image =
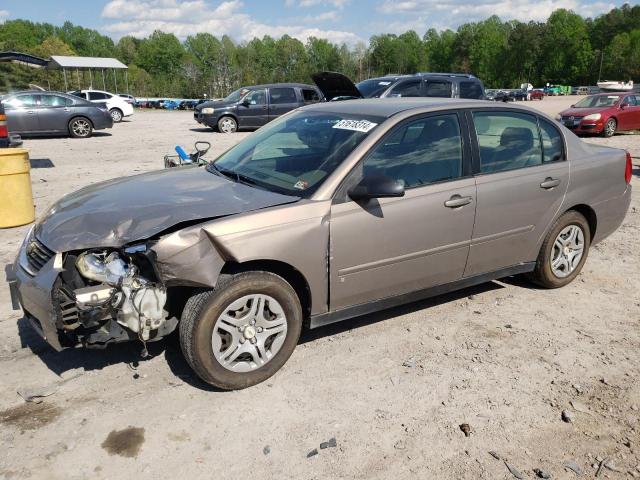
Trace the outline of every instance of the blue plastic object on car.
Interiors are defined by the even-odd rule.
[[[191,158],[189,154],[186,153],[184,149],[180,146],[176,144],[175,150],[179,156],[183,161],[191,162]]]

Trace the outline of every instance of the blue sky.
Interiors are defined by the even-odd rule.
[[[585,16],[596,16],[624,3],[623,1],[577,0],[482,0],[474,1],[430,0],[176,0],[0,0],[0,20],[22,18],[34,21],[61,24],[67,20],[80,25],[93,28],[116,39],[128,34],[144,37],[156,29],[174,33],[181,39],[192,33],[204,31],[217,35],[228,34],[240,41],[267,34],[278,37],[285,33],[303,40],[311,35],[353,44],[361,40],[366,42],[373,33],[400,33],[412,28],[421,35],[429,28],[455,28],[465,22],[480,20],[497,13],[503,20],[511,19],[544,21],[552,11],[558,8],[571,9]]]

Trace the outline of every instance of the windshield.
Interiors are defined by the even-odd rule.
[[[249,90],[245,88],[241,88],[237,90],[228,95],[227,97],[223,99],[224,102],[231,103],[235,103],[239,101],[241,97],[249,91]]]
[[[385,118],[379,117],[328,112],[300,111],[282,117],[259,130],[222,155],[207,167],[210,172],[226,176],[233,180],[283,194],[301,197],[309,197],[342,162]]]
[[[369,80],[365,80],[355,85],[364,98],[372,98],[379,97],[388,87],[396,81],[392,79],[371,79]]]
[[[590,96],[583,99],[574,105],[575,108],[582,108],[605,107],[614,106],[619,100],[621,96],[615,95],[599,95],[597,96]]]

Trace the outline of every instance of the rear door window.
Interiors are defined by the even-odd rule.
[[[460,98],[473,99],[479,99],[483,98],[483,94],[481,86],[478,82],[470,81],[461,81],[459,84],[459,94]]]
[[[286,104],[297,103],[297,98],[295,92],[293,88],[270,88],[269,92],[270,98],[270,104]]]
[[[452,86],[451,82],[442,80],[427,80],[425,87],[425,97],[432,97],[451,98],[452,94]]]
[[[88,93],[89,97],[89,100],[93,100],[91,101],[98,100],[104,100],[108,98],[104,93],[98,92],[90,92]]]
[[[561,135],[557,128],[549,122],[541,118],[540,117],[539,122],[543,153],[543,162],[546,163],[564,160],[564,149],[563,140]]]
[[[301,92],[302,90],[303,99],[305,104],[310,104],[319,102],[321,100],[320,96],[316,90],[310,89],[302,89]]]
[[[40,105],[46,107],[62,107],[72,105],[72,100],[66,98],[58,95],[42,95]]]
[[[512,112],[494,112],[478,111],[472,113],[479,146],[480,156],[480,173],[493,173],[527,167],[542,164],[543,157],[536,116]]]

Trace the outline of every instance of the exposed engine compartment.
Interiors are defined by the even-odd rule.
[[[162,283],[152,280],[154,274],[149,259],[142,254],[146,249],[142,246],[120,252],[111,250],[96,250],[68,256],[65,263],[66,275],[62,276],[58,289],[59,319],[62,329],[69,333],[74,333],[87,346],[103,346],[109,343],[129,340],[136,337],[143,342],[151,341],[162,337],[173,331],[178,321],[174,318],[170,318],[165,308],[167,301],[167,290]]]

